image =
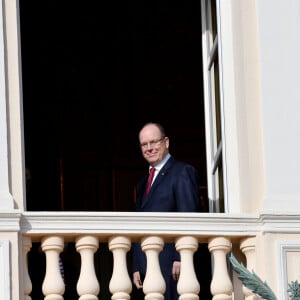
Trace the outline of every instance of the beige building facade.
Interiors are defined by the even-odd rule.
[[[197,299],[199,287],[192,271],[191,258],[198,243],[207,243],[214,261],[211,291],[215,299],[256,299],[248,289],[242,289],[232,270],[226,268],[226,256],[231,250],[252,270],[268,283],[279,299],[288,299],[287,290],[288,282],[300,280],[300,157],[298,153],[300,146],[299,100],[300,90],[298,71],[300,67],[300,2],[296,0],[216,0],[216,7],[220,98],[221,108],[223,176],[224,188],[224,212],[196,213],[179,215],[172,213],[146,213],[138,216],[134,213],[115,212],[31,212],[26,210],[26,198],[23,125],[20,37],[18,1],[3,0],[0,13],[0,232],[0,300],[31,299],[32,282],[28,273],[27,257],[33,242],[41,242],[46,261],[46,266],[43,290],[46,300],[63,299],[65,287],[59,272],[59,254],[64,251],[64,242],[74,242],[81,258],[82,265],[77,285],[78,299],[97,299],[101,287],[94,271],[93,256],[101,243],[108,243],[115,263],[109,287],[114,299],[130,299],[131,283],[127,273],[126,258],[131,242],[143,240],[149,261],[153,268],[149,271],[148,278],[157,278],[157,256],[164,241],[174,240],[182,256],[183,268],[179,289],[182,299]],[[209,27],[203,20],[203,74],[209,65]],[[209,75],[204,75],[204,93],[206,100],[206,137],[210,135],[209,129],[210,113],[208,100],[211,96],[211,83]],[[163,299],[162,284],[150,279],[146,288],[148,299]],[[205,14],[210,1],[201,0],[202,10]],[[208,188],[213,185],[208,177]],[[211,157],[207,154],[209,166]]]

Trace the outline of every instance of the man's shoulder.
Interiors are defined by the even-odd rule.
[[[168,165],[168,162],[170,167],[173,166],[177,168],[182,168],[195,169],[195,167],[191,164],[187,162],[180,160],[175,159],[177,158],[171,157],[170,158],[167,163]]]

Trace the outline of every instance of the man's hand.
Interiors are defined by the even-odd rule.
[[[180,265],[181,265],[180,261],[174,261],[173,264],[172,271],[172,275],[173,279],[177,281],[179,279],[180,271]]]
[[[140,275],[141,274],[137,271],[138,272],[134,272],[133,275],[133,282],[137,288],[137,289],[141,289],[142,287],[142,283]]]

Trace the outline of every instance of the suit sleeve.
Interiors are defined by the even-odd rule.
[[[175,191],[176,199],[177,212],[199,212],[199,179],[198,174],[196,170],[193,166],[187,164],[186,163],[179,174],[178,179],[176,186],[176,193]],[[180,254],[176,250],[174,246],[173,257],[173,261],[180,261]]]
[[[131,248],[132,254],[132,263],[131,265],[132,269],[132,273],[137,272],[135,271],[140,271],[138,260],[138,247],[139,245],[135,243],[132,244],[132,250]]]
[[[176,193],[175,191],[176,199],[177,212],[199,212],[199,177],[197,172],[195,168],[191,165],[185,164],[180,173],[177,180],[176,185]]]

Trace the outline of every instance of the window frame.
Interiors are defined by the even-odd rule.
[[[202,37],[203,73],[204,90],[205,118],[206,144],[207,168],[207,180],[208,188],[209,212],[228,212],[228,201],[226,185],[226,164],[225,155],[224,106],[222,86],[222,62],[220,32],[220,4],[218,0],[201,0]]]

